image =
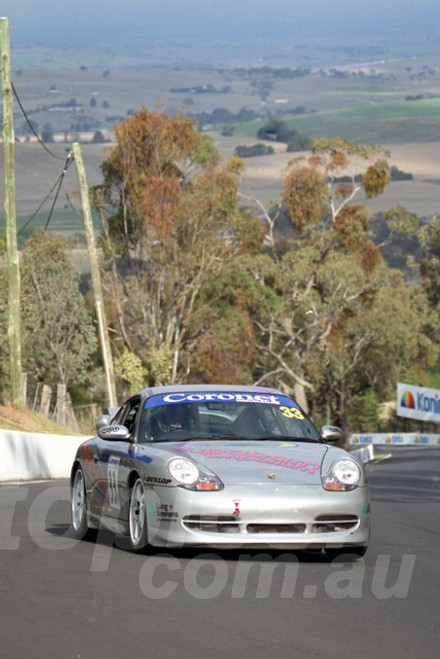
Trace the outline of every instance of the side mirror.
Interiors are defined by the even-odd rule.
[[[121,425],[106,425],[98,428],[98,435],[101,439],[109,441],[124,441],[129,440],[130,432],[125,426]]]
[[[321,435],[325,442],[336,442],[343,439],[343,433],[342,429],[336,426],[324,425],[321,429]]]
[[[112,416],[111,418],[110,414],[104,414],[95,418],[95,427],[98,433],[100,428],[110,425]]]

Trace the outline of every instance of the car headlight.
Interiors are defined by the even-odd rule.
[[[222,482],[212,471],[185,458],[176,457],[171,459],[168,463],[167,468],[169,475],[178,485],[187,489],[198,491],[205,491],[220,490],[224,487]]]
[[[328,473],[322,476],[322,481],[324,489],[331,491],[345,491],[352,490],[365,484],[363,472],[361,468],[354,460],[348,459],[341,459],[333,463]]]

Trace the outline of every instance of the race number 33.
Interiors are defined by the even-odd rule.
[[[304,419],[304,417],[300,410],[294,407],[280,406],[280,410],[283,415],[287,418],[295,418],[300,420]]]

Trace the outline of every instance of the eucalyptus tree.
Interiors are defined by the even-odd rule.
[[[399,374],[416,363],[421,367],[429,363],[430,341],[423,324],[424,313],[415,312],[413,298],[400,273],[387,269],[378,247],[371,242],[368,211],[356,198],[361,192],[370,197],[380,194],[389,181],[386,151],[379,147],[358,145],[337,139],[315,141],[311,157],[306,161],[297,159],[292,162],[283,184],[283,201],[293,228],[290,248],[280,252],[272,245],[274,289],[277,293],[277,303],[273,314],[264,321],[258,319],[259,383],[278,384],[293,393],[307,409],[322,416],[328,413],[345,428],[350,404],[370,389],[383,396],[396,382]]]
[[[87,381],[93,368],[97,346],[96,333],[93,318],[88,308],[87,303],[79,288],[79,273],[72,263],[68,253],[68,242],[60,236],[38,230],[27,241],[21,254],[22,258],[21,274],[22,302],[21,310],[23,343],[22,352],[24,369],[33,380],[54,386],[59,383],[71,387],[80,385]]]
[[[217,340],[222,341],[214,326],[220,329],[219,306],[205,291],[212,281],[219,280],[241,254],[262,245],[264,229],[256,219],[242,214],[238,208],[238,192],[242,161],[235,157],[220,166],[218,153],[207,136],[198,132],[192,122],[182,117],[171,117],[142,109],[117,126],[117,143],[102,166],[104,184],[94,191],[95,204],[100,210],[104,227],[102,243],[105,255],[104,276],[110,317],[115,331],[115,347],[122,354],[135,354],[144,366],[147,380],[152,383],[177,382],[192,377],[206,378],[214,370],[218,377],[228,378],[226,372],[218,373],[222,360],[206,359],[206,345],[210,345],[214,354]],[[242,337],[238,326],[229,334],[229,344]]]

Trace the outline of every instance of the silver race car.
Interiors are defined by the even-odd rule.
[[[105,415],[96,419],[97,436],[84,442],[78,449],[71,471],[71,507],[73,532],[78,539],[84,538],[90,529],[104,528],[127,536],[131,550],[140,551],[148,545],[175,547],[187,546],[324,549],[330,559],[343,552],[362,557],[368,546],[370,514],[369,495],[363,466],[346,451],[328,444],[341,438],[341,430],[325,425],[320,433],[294,400],[275,389],[227,385],[183,385],[146,389],[130,398],[112,418]]]

